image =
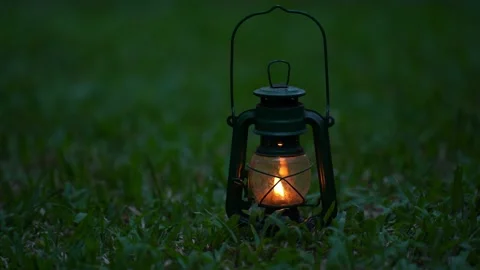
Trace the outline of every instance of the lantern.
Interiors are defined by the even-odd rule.
[[[228,124],[233,128],[226,203],[226,211],[228,216],[239,215],[241,222],[248,222],[248,216],[246,212],[255,202],[269,213],[281,209],[291,219],[301,222],[307,220],[300,217],[298,207],[306,206],[317,207],[321,205],[320,220],[323,225],[328,225],[337,213],[336,193],[330,148],[328,128],[334,124],[334,120],[329,114],[329,91],[328,68],[326,40],[324,29],[316,19],[305,12],[286,9],[280,6],[275,6],[266,11],[251,14],[240,21],[234,29],[231,39],[230,66],[230,83],[231,115],[227,119]],[[326,113],[322,115],[312,110],[306,109],[298,99],[306,94],[305,90],[289,85],[291,64],[282,60],[271,61],[267,68],[269,85],[258,89],[253,92],[260,100],[255,109],[248,110],[236,115],[234,110],[233,81],[234,42],[237,30],[245,21],[253,17],[269,13],[276,9],[308,17],[320,28],[323,39],[323,50],[325,62],[326,94]],[[315,164],[320,190],[320,199],[313,203],[307,203],[306,199],[311,183],[311,171],[312,163],[305,153],[300,143],[300,136],[307,131],[307,124],[312,127],[315,151]],[[251,159],[247,161],[246,152],[249,126],[254,126],[254,133],[260,136],[260,143]],[[287,68],[287,77],[284,84],[272,84],[270,68],[274,64],[284,64]]]

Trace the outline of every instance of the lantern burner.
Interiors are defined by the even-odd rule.
[[[260,136],[260,144],[257,148],[255,153],[259,155],[266,156],[295,156],[304,154],[304,150],[300,144],[300,140],[298,135],[294,135],[292,136]]]

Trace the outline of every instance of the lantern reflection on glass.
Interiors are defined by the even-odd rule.
[[[322,206],[320,217],[323,225],[329,224],[336,215],[337,211],[336,194],[330,148],[328,129],[334,124],[334,120],[329,114],[329,92],[327,50],[324,30],[318,21],[306,13],[300,11],[288,10],[280,6],[275,6],[266,11],[252,14],[246,17],[238,23],[233,32],[231,40],[230,71],[230,90],[232,114],[228,117],[227,122],[233,129],[226,206],[227,216],[239,215],[242,223],[248,222],[248,216],[244,210],[248,210],[254,202],[270,212],[280,209],[286,209],[290,218],[299,221],[303,220],[299,215],[298,206]],[[237,116],[234,110],[233,85],[233,61],[235,36],[240,25],[250,18],[272,12],[275,8],[289,13],[303,15],[313,20],[322,32],[325,62],[326,90],[326,98],[327,106],[325,116],[304,107],[299,98],[306,94],[305,90],[289,85],[290,73],[290,64],[282,60],[272,61],[267,67],[269,86],[255,90],[254,94],[261,99],[255,109],[245,111]],[[306,197],[310,187],[311,179],[311,163],[300,144],[300,136],[307,131],[306,125],[312,126],[315,149],[315,160],[321,195],[320,199],[314,204],[307,204]],[[260,143],[247,166],[246,162],[246,153],[248,134],[248,130],[251,125],[255,126],[254,133],[260,136]],[[286,83],[281,84],[272,84],[270,69],[274,63],[282,63],[288,66]]]

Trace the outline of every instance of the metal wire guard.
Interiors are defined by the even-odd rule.
[[[325,76],[326,98],[326,119],[329,119],[330,107],[330,99],[329,80],[327,50],[327,46],[326,35],[324,29],[317,19],[305,12],[296,10],[290,10],[283,7],[277,4],[268,10],[261,12],[253,13],[245,17],[240,21],[238,23],[234,29],[231,37],[230,54],[230,91],[231,113],[231,117],[232,121],[235,121],[234,96],[233,68],[234,66],[234,49],[235,37],[238,30],[241,25],[250,18],[255,17],[261,15],[267,14],[277,9],[281,10],[287,13],[302,15],[312,20],[318,27],[322,33],[323,43],[324,62]]]
[[[297,188],[289,182],[286,178],[289,178],[303,173],[310,170],[312,167],[312,165],[310,165],[306,168],[300,171],[283,177],[265,172],[252,167],[247,164],[246,167],[250,170],[254,171],[261,174],[275,178],[279,178],[279,180],[271,187],[269,189],[263,196],[259,203],[261,206],[263,201],[278,184],[282,181],[286,183],[300,196],[302,200],[302,201],[301,205],[305,203],[305,199],[303,195],[299,192]]]

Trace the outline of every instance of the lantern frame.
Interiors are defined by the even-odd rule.
[[[249,223],[249,216],[244,212],[252,206],[253,202],[248,197],[248,165],[246,165],[246,155],[249,127],[255,125],[254,133],[261,136],[261,145],[256,151],[262,151],[261,147],[268,138],[294,138],[300,148],[294,143],[292,147],[278,149],[274,148],[264,151],[263,155],[282,156],[294,155],[303,151],[299,145],[299,136],[307,131],[307,126],[311,126],[313,132],[315,153],[315,160],[321,195],[318,201],[307,205],[302,195],[303,204],[287,207],[286,211],[291,219],[301,222],[306,222],[313,226],[319,218],[322,226],[328,225],[337,214],[337,202],[328,128],[334,125],[334,119],[330,115],[330,99],[326,34],[322,26],[317,19],[305,12],[296,10],[289,10],[277,4],[268,10],[251,14],[245,17],[236,25],[231,36],[230,55],[230,92],[231,114],[227,119],[227,124],[233,128],[226,199],[226,208],[227,216],[240,215],[240,223]],[[254,91],[255,95],[259,96],[261,100],[255,109],[246,110],[237,116],[235,112],[234,95],[234,84],[233,77],[235,36],[240,26],[246,21],[251,18],[269,13],[277,9],[289,13],[305,16],[312,20],[322,32],[325,76],[326,106],[325,117],[313,110],[307,109],[297,99],[305,94],[304,90],[288,85],[290,78],[290,64],[283,60],[277,60],[270,62],[267,69],[270,86],[261,88]],[[279,85],[272,84],[270,73],[270,67],[275,63],[285,63],[288,68],[286,83]],[[320,214],[306,219],[301,218],[297,207],[303,206],[318,207],[321,203],[322,209]],[[267,105],[267,102],[292,102],[278,107]],[[269,214],[279,208],[262,206]]]

